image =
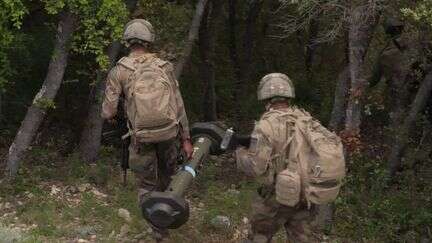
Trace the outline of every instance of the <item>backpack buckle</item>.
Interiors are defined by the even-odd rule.
[[[315,166],[313,172],[314,170],[314,177],[318,177],[321,173],[322,171],[320,165],[317,165]]]

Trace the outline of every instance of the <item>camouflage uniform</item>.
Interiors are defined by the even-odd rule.
[[[403,23],[394,19],[388,19],[386,25],[386,32],[389,38],[390,38],[388,44],[381,53],[374,71],[374,75],[370,83],[371,86],[375,86],[381,79],[383,77],[387,83],[389,95],[387,97],[387,102],[390,108],[391,121],[393,129],[396,129],[403,120],[403,117],[413,97],[410,96],[415,93],[416,79],[417,72],[415,72],[416,67],[415,67],[419,60],[420,53],[418,52],[419,48],[412,33],[403,32]]]
[[[275,190],[275,175],[282,170],[273,160],[274,156],[282,153],[289,138],[291,129],[286,125],[287,123],[280,124],[279,111],[296,113],[301,111],[294,107],[286,107],[282,108],[269,108],[256,124],[251,137],[251,143],[248,150],[241,148],[236,151],[237,168],[250,176],[256,177],[261,185],[258,189],[258,194],[251,205],[253,210],[251,218],[252,231],[248,238],[256,243],[261,243],[270,242],[275,233],[283,226],[286,231],[288,239],[292,242],[318,242],[317,238],[314,233],[314,213],[313,206],[308,208],[306,202],[302,201],[294,207],[284,206],[276,201]],[[294,91],[292,83],[286,75],[280,74],[270,74],[263,78],[258,89],[258,100],[265,100],[280,97],[290,98],[294,97]]]
[[[174,175],[181,147],[181,140],[190,138],[189,127],[182,97],[179,90],[178,83],[173,74],[173,65],[156,57],[154,54],[143,54],[139,55],[132,53],[127,57],[122,58],[115,67],[110,72],[108,76],[104,102],[102,105],[102,116],[106,119],[111,119],[115,117],[120,96],[123,93],[126,99],[125,106],[127,106],[127,100],[131,98],[126,95],[132,93],[127,91],[132,88],[128,79],[135,69],[137,62],[145,60],[155,62],[169,75],[171,79],[176,85],[176,99],[178,108],[179,128],[179,133],[177,137],[169,140],[156,143],[138,143],[133,135],[131,138],[131,144],[129,148],[129,166],[134,173],[137,180],[138,194],[138,201],[140,205],[146,195],[155,190],[160,191],[164,191],[168,186],[171,180],[171,176]],[[159,241],[167,237],[168,233],[167,229],[159,229],[152,226],[154,231],[155,238]]]
[[[255,198],[252,204],[253,213],[251,218],[252,230],[251,241],[258,243],[270,242],[273,236],[282,226],[285,228],[288,238],[292,242],[317,242],[317,237],[315,236],[314,215],[315,210],[307,208],[307,204],[303,202],[294,207],[290,207],[279,204],[275,198],[274,179],[277,167],[272,161],[272,156],[281,152],[287,137],[287,132],[280,129],[287,126],[274,126],[276,121],[275,117],[276,113],[271,110],[264,114],[262,118],[256,125],[253,133],[249,150],[241,149],[236,151],[237,164],[238,168],[250,176],[259,178],[261,185]],[[297,108],[287,108],[281,110],[285,112],[293,111]]]
[[[177,89],[176,98],[178,105],[178,116],[180,120],[180,126],[181,130],[178,137],[170,140],[157,143],[137,143],[132,136],[132,142],[129,149],[130,153],[130,167],[136,174],[140,191],[140,198],[145,194],[156,189],[162,191],[168,186],[171,177],[174,173],[180,148],[180,142],[181,136],[189,138],[189,126],[182,98],[179,89]],[[108,76],[105,97],[102,107],[102,116],[107,119],[113,118],[116,115],[119,98],[122,93],[126,95],[126,99],[130,99],[127,95],[132,93],[127,91],[131,88],[128,78],[132,74],[138,60],[147,59],[156,63],[166,71],[178,88],[178,84],[173,75],[173,67],[171,63],[162,60],[158,58],[153,54],[136,55],[132,54],[120,60],[117,65],[110,72]]]

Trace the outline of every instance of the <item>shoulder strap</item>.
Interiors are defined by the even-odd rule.
[[[133,60],[130,60],[132,59],[128,57],[124,57],[122,58],[116,63],[123,66],[124,67],[133,71],[137,70],[136,69],[134,65]]]

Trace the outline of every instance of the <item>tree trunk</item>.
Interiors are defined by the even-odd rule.
[[[318,38],[319,30],[319,24],[318,20],[312,19],[310,24],[309,27],[309,32],[308,41],[305,50],[305,66],[307,74],[308,81],[313,81],[313,75],[312,68],[316,50],[318,45],[315,43],[317,36]]]
[[[363,100],[365,95],[365,91],[368,85],[367,82],[367,75],[365,65],[365,59],[367,51],[368,50],[374,28],[376,26],[378,17],[369,13],[369,9],[368,6],[359,6],[352,10],[348,36],[349,50],[349,73],[351,84],[351,88],[346,113],[346,118],[345,127],[346,133],[353,137],[358,137],[360,133],[361,118],[363,105]]]
[[[199,30],[201,22],[208,0],[199,0],[197,3],[194,16],[191,25],[188,36],[183,53],[182,57],[177,64],[175,68],[175,76],[177,80],[181,77],[184,67],[189,60],[192,52],[193,46],[199,34]]]
[[[0,124],[1,124],[3,120],[3,116],[2,112],[3,110],[2,111],[3,106],[2,108],[3,94],[1,90],[0,92]]]
[[[201,78],[204,83],[204,90],[203,110],[202,110],[204,117],[204,121],[213,121],[217,120],[216,100],[215,83],[215,78],[214,65],[213,61],[215,49],[214,44],[216,38],[215,23],[221,12],[222,2],[216,0],[212,0],[207,6],[204,14],[200,28],[199,37],[199,46],[201,62],[200,63],[200,74]]]
[[[388,163],[390,175],[392,178],[401,168],[402,164],[401,160],[404,152],[409,142],[409,136],[415,125],[415,122],[418,115],[425,107],[428,100],[431,96],[432,88],[432,70],[425,78],[420,86],[415,98],[410,107],[410,110],[403,123],[396,133],[389,157]]]
[[[87,119],[82,132],[79,145],[79,153],[82,160],[87,163],[91,163],[97,160],[101,143],[101,137],[103,125],[104,122],[101,116],[101,105],[106,84],[106,72],[99,70],[97,73],[96,85],[91,92],[89,96],[89,107]],[[114,67],[115,64],[122,47],[120,41],[114,41],[108,48],[107,52],[110,62],[110,68]],[[128,0],[125,2],[129,12],[132,13],[136,8],[138,0]]]
[[[80,157],[83,161],[87,163],[91,163],[97,160],[100,147],[101,143],[101,137],[103,125],[103,120],[101,116],[101,105],[103,98],[104,92],[106,85],[106,72],[99,70],[97,73],[96,85],[91,92],[89,96],[89,107],[87,119],[82,132],[79,145],[79,151]],[[121,49],[121,44],[117,40],[110,45],[108,49],[108,53],[111,68],[114,66],[118,55]]]
[[[237,60],[240,58],[238,58],[235,46],[230,49],[235,52],[231,54],[233,62],[236,62],[233,67],[237,70],[237,79],[234,84],[233,97],[236,111],[235,114],[236,125],[239,126],[240,124],[240,117],[244,117],[241,114],[241,107],[239,103],[242,98],[242,94],[244,94],[245,85],[250,79],[251,74],[253,69],[251,69],[254,44],[254,33],[255,25],[260,13],[262,8],[263,2],[262,0],[254,0],[249,3],[250,6],[247,14],[246,25],[246,29],[243,38],[243,42],[242,47],[243,57],[241,61]],[[236,2],[234,2],[232,6],[230,6],[230,16],[234,19],[231,19],[230,24],[232,28],[230,32],[232,36],[231,38],[235,38],[235,9],[231,9],[235,7]],[[233,16],[231,16],[231,12],[233,12]]]
[[[239,81],[243,79],[242,78],[240,63],[237,46],[237,34],[236,30],[237,22],[237,0],[230,0],[229,3],[229,16],[228,21],[229,43],[229,52],[231,61],[234,68],[234,70],[235,76],[237,81],[236,81],[235,86],[237,86]],[[235,102],[235,97],[234,100]]]
[[[21,160],[36,134],[38,129],[46,114],[46,106],[45,108],[41,106],[42,102],[53,101],[62,82],[67,63],[69,47],[69,43],[76,27],[77,17],[68,12],[62,13],[58,24],[56,40],[53,52],[49,66],[46,78],[40,90],[34,99],[33,103],[28,110],[26,115],[19,129],[13,142],[10,147],[7,159],[7,174],[12,177],[16,176]]]
[[[348,67],[345,67],[339,75],[338,77],[335,91],[333,108],[331,114],[331,118],[329,124],[330,129],[335,132],[339,132],[344,118],[345,118],[345,114],[347,102],[347,98],[350,84],[349,69]]]

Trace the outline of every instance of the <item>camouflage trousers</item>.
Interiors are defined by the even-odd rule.
[[[315,217],[314,213],[315,211],[313,207],[308,210],[306,205],[302,205],[294,207],[290,207],[284,206],[276,202],[274,196],[264,198],[258,195],[257,195],[252,204],[252,211],[253,209],[251,220],[252,231],[248,238],[255,243],[266,243],[271,242],[272,238],[283,225],[287,234],[288,242],[295,243],[299,243],[303,242],[312,243],[319,242],[319,239],[315,225]]]
[[[179,152],[180,152],[180,138],[176,138],[158,143],[130,145],[129,150],[129,165],[135,176],[138,189],[138,202],[140,206],[144,198],[152,191],[165,191],[171,182],[171,176],[175,173],[177,165]],[[168,236],[168,231],[165,229],[161,229],[151,226],[154,232],[153,237],[159,242]]]
[[[178,160],[178,156],[180,151],[180,138],[175,138],[158,143],[149,143],[133,145],[129,146],[129,166],[134,173],[137,180],[137,186],[139,189],[139,198],[140,200],[152,191],[164,191],[168,186],[171,181],[171,176],[175,173]]]

